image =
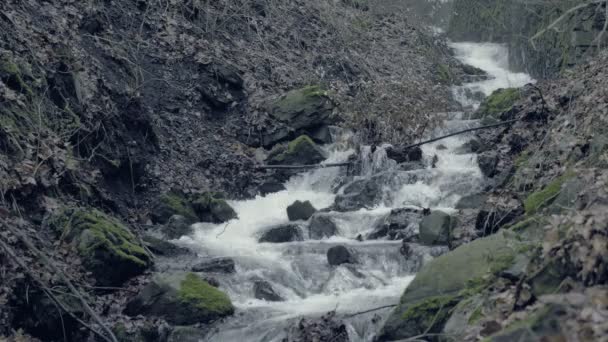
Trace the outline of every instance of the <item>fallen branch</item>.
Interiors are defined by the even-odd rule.
[[[281,170],[300,169],[312,169],[325,168],[336,167],[347,166],[351,164],[348,162],[343,162],[341,163],[316,164],[302,165],[263,165],[255,167],[258,169],[277,169]]]
[[[398,306],[398,304],[389,304],[391,305],[386,305],[379,307],[363,311],[354,313],[353,314],[345,315],[345,318],[351,318],[360,315],[372,312],[377,311],[388,308],[392,308]]]

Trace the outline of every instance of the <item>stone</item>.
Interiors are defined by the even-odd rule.
[[[191,253],[188,249],[178,246],[168,241],[163,240],[150,235],[144,235],[142,239],[147,249],[156,255],[171,257]]]
[[[207,323],[234,314],[234,308],[229,298],[226,294],[210,285],[194,273],[180,272],[159,274],[152,278],[151,282],[143,288],[139,294],[126,305],[125,313],[130,316],[144,315],[162,318],[171,324],[182,325],[190,325],[200,323]]]
[[[508,88],[504,89],[499,89],[495,91],[483,101],[473,118],[476,119],[481,119],[487,117],[497,118],[504,112],[508,111],[521,97],[520,90],[515,88]]]
[[[97,284],[104,286],[118,286],[127,280],[142,273],[152,265],[152,258],[145,250],[136,237],[126,226],[116,219],[95,209],[67,208],[62,210],[49,219],[49,224],[58,235],[75,246],[86,270],[92,272]]]
[[[285,186],[282,183],[270,181],[262,184],[258,187],[258,191],[260,195],[265,196],[269,194],[278,192],[286,190]]]
[[[307,220],[317,211],[311,203],[310,201],[306,201],[302,202],[303,201],[296,200],[294,203],[287,207],[287,214],[290,221]]]
[[[169,239],[176,239],[186,235],[190,235],[193,231],[192,225],[190,221],[185,217],[181,215],[173,215],[168,219],[167,223],[161,226],[161,232]]]
[[[473,138],[468,141],[458,148],[456,149],[455,153],[460,154],[464,154],[477,153],[482,151],[483,150],[483,146],[480,140],[476,138]]]
[[[358,263],[354,255],[349,249],[342,245],[338,245],[330,248],[327,253],[327,258],[329,265],[336,266],[348,263]]]
[[[338,228],[335,222],[331,219],[331,215],[324,213],[317,213],[312,216],[309,226],[309,235],[310,239],[317,240],[334,236],[338,234]]]
[[[306,165],[317,164],[326,159],[325,153],[321,148],[317,146],[311,138],[306,135],[302,135],[292,141],[285,147],[275,147],[270,153],[266,161],[270,165]]]
[[[197,264],[192,267],[192,271],[196,272],[211,273],[224,273],[228,274],[237,272],[236,271],[234,259],[222,257],[217,258],[212,258],[204,261]]]
[[[207,332],[194,326],[175,326],[172,330],[168,337],[167,342],[198,342],[202,340],[205,336]]]
[[[418,238],[418,229],[417,224],[423,215],[419,210],[408,208],[400,208],[391,210],[390,214],[370,233],[365,237],[369,240],[373,240],[386,237],[390,240],[402,240],[406,242],[417,242]]]
[[[264,232],[260,238],[258,242],[281,243],[297,241],[302,241],[303,239],[302,233],[299,226],[294,224],[287,224],[284,225],[273,227]]]
[[[492,151],[488,151],[483,153],[478,156],[478,164],[483,175],[490,178],[496,174],[497,170],[498,160],[498,156],[496,152]]]
[[[272,287],[272,286],[269,282],[262,280],[254,280],[253,289],[255,298],[263,300],[276,302],[279,301],[284,301],[284,299],[279,295],[276,292]]]
[[[382,328],[378,337],[378,341],[388,341],[404,339],[426,333],[440,333],[451,314],[452,310],[461,300],[479,293],[483,288],[483,279],[489,276],[494,276],[514,265],[515,258],[528,244],[516,238],[515,234],[502,232],[470,242],[434,259],[422,267],[405,291],[398,306],[392,313]],[[435,322],[431,327],[428,322]]]
[[[416,162],[422,160],[423,154],[421,148],[417,147],[406,149],[402,147],[395,147],[391,146],[386,149],[387,157],[394,160],[398,163],[411,162]]]
[[[226,201],[221,194],[210,192],[206,192],[195,196],[192,202],[192,206],[198,218],[203,222],[222,223],[238,218],[237,214],[231,206]]]
[[[186,218],[187,222],[191,224],[197,222],[198,218],[187,197],[181,193],[175,192],[171,192],[160,195],[150,213],[152,219],[154,223],[165,224],[174,215],[179,215]]]
[[[423,217],[419,226],[419,239],[421,243],[429,246],[436,245],[448,245],[451,241],[453,228],[455,227],[457,222],[455,218],[448,214],[434,209],[429,215]]]
[[[296,130],[316,127],[331,123],[331,116],[334,108],[333,104],[326,95],[325,90],[318,86],[309,86],[303,88],[290,91],[269,105],[269,112],[272,117],[285,123]]]
[[[484,203],[485,203],[487,196],[483,194],[474,194],[466,196],[465,196],[460,199],[457,203],[455,207],[457,209],[476,209],[481,208]]]

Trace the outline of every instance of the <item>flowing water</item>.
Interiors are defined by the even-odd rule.
[[[385,309],[348,318],[349,314],[396,303],[420,266],[447,250],[443,247],[416,246],[408,259],[400,253],[401,241],[377,240],[358,241],[357,236],[365,236],[385,220],[393,208],[422,207],[451,211],[459,198],[480,190],[484,181],[474,154],[460,154],[456,152],[467,140],[467,136],[457,136],[422,146],[426,168],[402,172],[393,160],[388,159],[383,148],[360,147],[360,156],[362,163],[361,173],[355,180],[377,178],[382,180],[382,199],[372,208],[349,212],[331,212],[327,214],[338,227],[338,235],[321,240],[308,239],[308,222],[298,222],[303,232],[304,241],[284,243],[258,243],[259,236],[270,227],[288,222],[286,207],[297,200],[308,200],[318,209],[330,207],[342,190],[339,186],[344,180],[344,170],[337,168],[320,169],[294,176],[285,185],[287,190],[250,200],[230,202],[240,218],[218,225],[202,223],[195,226],[195,234],[180,239],[180,243],[198,251],[201,257],[230,257],[236,261],[236,274],[214,274],[221,284],[221,289],[229,295],[238,311],[234,317],[229,318],[207,336],[204,341],[249,341],[253,342],[280,341],[285,337],[286,331],[304,317],[318,317],[335,309],[339,318],[345,318],[350,341],[371,341],[390,311]],[[487,94],[498,88],[524,85],[532,80],[527,75],[508,72],[506,65],[506,51],[501,45],[459,43],[453,45],[457,57],[463,61],[486,71],[492,78],[453,88],[454,92],[465,106],[478,106],[475,101],[463,95],[465,90]],[[355,153],[348,133],[337,137],[338,143],[326,147],[328,163],[346,161],[349,155]],[[341,244],[355,252],[359,262],[353,265],[329,266],[326,255],[327,249]],[[254,298],[253,280],[266,280],[285,301],[271,302]],[[460,119],[463,113],[456,113],[436,135],[476,125],[475,121]],[[431,167],[431,160],[437,155],[435,168]]]

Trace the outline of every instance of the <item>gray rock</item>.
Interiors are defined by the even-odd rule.
[[[168,338],[167,342],[198,342],[202,340],[205,336],[206,332],[196,327],[192,326],[174,326]]]
[[[140,315],[161,317],[171,324],[186,325],[201,323],[207,323],[220,318],[234,314],[234,308],[228,296],[210,285],[194,273],[177,272],[156,275],[149,284],[145,286],[139,294],[127,304],[125,311],[126,315],[135,316]]]
[[[331,216],[325,213],[318,213],[312,216],[309,226],[309,233],[310,239],[317,240],[334,236],[338,233],[338,228],[331,218]]]
[[[207,193],[197,194],[192,203],[194,210],[199,218],[202,222],[223,223],[229,221],[238,217],[237,214],[231,206],[227,203],[222,194],[211,192],[205,192]]]
[[[478,156],[478,164],[480,168],[483,175],[487,177],[491,177],[495,175],[497,170],[498,160],[498,156],[496,152],[492,151],[488,151],[483,153]]]
[[[403,240],[406,242],[415,242],[418,237],[418,231],[416,223],[421,219],[422,215],[419,210],[408,208],[392,209],[391,212],[379,225],[374,231],[368,234],[367,239],[372,240],[386,237],[390,240]]]
[[[188,254],[191,252],[186,248],[180,247],[168,241],[163,240],[150,235],[144,235],[142,239],[145,245],[150,251],[156,255],[167,256],[174,256]]]
[[[269,181],[262,184],[258,187],[258,192],[263,196],[265,196],[269,194],[278,192],[282,191],[286,189],[284,185],[282,183]]]
[[[311,138],[306,135],[303,135],[291,141],[287,146],[278,146],[271,151],[266,161],[270,165],[303,165],[316,164],[326,159],[325,152],[313,142]]]
[[[272,287],[272,286],[269,282],[262,280],[255,280],[253,288],[255,298],[268,301],[275,301],[273,302],[281,301],[285,300],[279,295],[276,292]]]
[[[343,264],[350,263],[358,263],[354,255],[349,249],[342,245],[338,245],[330,248],[327,253],[327,258],[329,265],[336,266]]]
[[[317,211],[311,203],[310,201],[305,201],[303,202],[298,200],[294,202],[294,203],[287,207],[287,214],[290,221],[307,220]]]
[[[302,233],[299,226],[294,224],[289,224],[273,227],[264,232],[260,238],[258,242],[281,243],[296,241],[302,241],[303,239]]]
[[[161,232],[169,239],[176,239],[186,235],[190,235],[192,232],[192,226],[190,220],[185,217],[181,215],[173,215],[168,219],[167,223],[161,226]]]
[[[453,217],[441,211],[436,210],[429,215],[424,217],[420,223],[419,228],[419,236],[420,242],[426,245],[445,245],[451,243],[452,230],[456,224],[456,219]]]
[[[386,148],[387,157],[394,160],[398,163],[410,162],[421,161],[423,156],[422,151],[420,147],[416,147],[408,149],[404,149],[403,147],[391,147]]]
[[[197,264],[192,267],[192,271],[196,272],[213,273],[224,273],[228,274],[236,272],[235,264],[234,260],[230,258],[219,257],[206,260]]]
[[[460,199],[457,203],[455,207],[457,209],[474,209],[481,208],[484,203],[485,203],[486,199],[487,196],[483,194],[473,194],[471,195],[465,196]]]
[[[303,88],[290,91],[276,101],[270,104],[269,109],[271,116],[285,123],[296,130],[315,127],[330,123],[330,119],[334,106],[326,95],[324,90],[317,86],[310,86]]]

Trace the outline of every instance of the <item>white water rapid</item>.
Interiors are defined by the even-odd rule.
[[[397,303],[400,296],[422,264],[446,251],[445,247],[416,247],[414,255],[407,258],[400,253],[401,240],[393,241],[386,239],[359,241],[358,236],[365,237],[385,221],[392,209],[408,207],[422,207],[452,211],[459,198],[480,190],[484,182],[475,154],[462,154],[457,151],[470,137],[461,135],[423,146],[425,165],[416,170],[404,171],[386,156],[384,149],[362,148],[362,173],[353,181],[374,179],[382,184],[382,200],[372,208],[348,212],[330,212],[326,214],[338,227],[338,235],[320,240],[309,239],[308,222],[298,222],[305,240],[285,243],[258,243],[259,236],[270,227],[289,223],[285,208],[297,200],[308,200],[318,209],[330,207],[344,188],[334,191],[345,179],[344,170],[333,168],[315,170],[292,177],[285,185],[287,190],[250,200],[230,202],[240,218],[218,225],[202,223],[195,225],[195,234],[180,238],[179,243],[199,251],[201,259],[212,257],[230,257],[236,262],[236,274],[212,274],[232,300],[237,310],[235,315],[221,323],[202,340],[229,342],[265,342],[280,341],[286,336],[286,332],[303,317],[318,317],[335,309],[339,318],[345,318],[350,341],[371,341],[390,311],[390,308],[348,318],[348,314]],[[532,81],[528,75],[508,72],[506,62],[506,49],[496,44],[457,43],[452,45],[457,57],[464,62],[486,71],[492,79],[454,87],[454,92],[465,106],[478,106],[476,102],[465,96],[464,90],[488,94],[500,87],[516,87]],[[359,262],[351,265],[329,266],[326,255],[327,249],[338,244],[353,250]],[[253,281],[266,280],[285,301],[271,302],[254,298]],[[341,142],[326,147],[328,163],[345,161],[354,151]],[[460,112],[454,115],[436,135],[476,125],[477,121],[463,120]],[[430,165],[434,156],[438,157],[434,168]]]

